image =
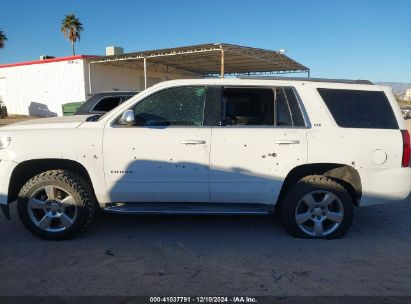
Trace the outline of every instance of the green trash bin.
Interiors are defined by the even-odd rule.
[[[84,102],[74,102],[70,103],[62,104],[63,116],[70,116],[74,114],[79,108],[83,103]]]

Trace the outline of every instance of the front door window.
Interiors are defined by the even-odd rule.
[[[154,94],[146,98],[137,104],[134,109],[137,125],[144,126],[203,126],[204,106],[206,95],[206,88],[198,86],[184,86],[164,90]]]

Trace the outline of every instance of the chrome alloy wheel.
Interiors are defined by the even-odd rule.
[[[50,232],[60,232],[69,228],[74,222],[77,216],[77,205],[73,196],[68,193],[68,191],[60,187],[52,185],[48,185],[41,187],[34,191],[29,198],[27,205],[28,213],[30,218],[35,225],[42,230]]]
[[[328,235],[335,231],[342,223],[344,215],[344,209],[341,200],[334,194],[328,191],[322,190],[314,191],[307,194],[298,202],[295,212],[295,219],[297,224],[302,231],[310,236],[319,237],[323,237]]]

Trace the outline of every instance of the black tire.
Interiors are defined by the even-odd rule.
[[[96,200],[93,192],[90,186],[83,178],[76,174],[66,170],[51,170],[39,174],[29,180],[21,189],[18,196],[18,215],[24,226],[33,234],[41,239],[50,240],[60,240],[69,239],[75,236],[89,227],[95,215],[98,208],[98,204]],[[55,188],[62,189],[72,197],[73,207],[76,211],[71,224],[68,228],[63,227],[64,231],[47,231],[42,229],[36,225],[29,210],[28,206],[29,198],[40,189],[47,186],[52,186],[53,192]],[[49,202],[48,197],[44,202]],[[47,220],[52,223],[54,220]],[[45,212],[40,209],[40,212]]]
[[[342,237],[348,230],[353,220],[353,199],[346,189],[339,183],[335,180],[329,177],[318,175],[312,175],[303,178],[299,181],[291,188],[280,206],[280,215],[282,223],[286,231],[292,236],[297,238],[314,239],[333,239]],[[297,207],[300,208],[302,200],[306,205],[304,198],[311,196],[313,197],[322,195],[320,193],[332,193],[336,198],[331,204],[338,204],[337,207],[343,211],[338,223],[326,219],[328,214],[326,212],[315,215],[312,211],[320,213],[323,205],[316,205],[315,209],[307,206],[307,211],[300,214],[297,211]],[[322,225],[329,224],[329,234],[324,235],[320,235],[316,233],[314,227],[317,220],[317,216]],[[311,217],[302,224],[297,224],[297,213],[304,216],[307,214]],[[312,221],[312,231],[310,231],[310,224]],[[329,211],[327,205],[327,209],[322,211]],[[313,235],[309,233],[317,234]],[[316,204],[318,203],[314,200]]]

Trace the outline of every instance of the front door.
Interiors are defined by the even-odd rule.
[[[104,137],[104,168],[109,195],[112,202],[209,202],[210,198],[208,181],[211,128],[203,126],[204,108],[206,96],[206,88],[199,86],[186,86],[166,89],[149,96],[137,103],[133,108],[135,113],[136,126],[122,126],[117,123],[106,127]]]
[[[280,192],[283,181],[290,170],[299,165],[306,163],[307,159],[307,147],[305,121],[293,89],[289,87],[265,88],[233,88],[225,87],[222,96],[223,109],[222,126],[215,126],[212,130],[212,146],[210,158],[210,191],[212,203],[250,203],[271,204],[275,203]]]

